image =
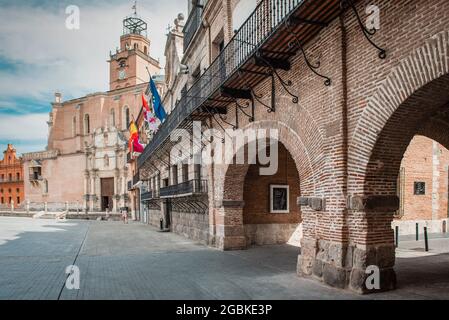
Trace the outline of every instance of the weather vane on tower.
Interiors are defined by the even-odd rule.
[[[137,15],[137,1],[134,1],[134,4],[132,8],[134,11],[134,15]]]

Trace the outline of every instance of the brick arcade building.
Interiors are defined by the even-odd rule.
[[[168,38],[167,50],[174,58],[166,69],[171,114],[137,161],[140,178],[147,191],[141,195],[149,223],[158,224],[161,216],[167,228],[223,250],[243,249],[252,244],[280,243],[300,239],[301,249],[297,264],[298,274],[319,280],[329,285],[365,293],[366,267],[373,264],[380,268],[381,290],[393,289],[396,284],[393,221],[412,208],[420,206],[416,197],[426,195],[432,204],[424,219],[447,219],[439,199],[447,199],[447,182],[446,151],[436,154],[449,145],[449,2],[445,0],[380,0],[375,2],[362,0],[304,0],[218,1],[189,1],[189,14],[183,28],[183,48],[179,48],[179,30]],[[197,164],[192,161],[176,162],[170,151],[176,145],[169,137],[177,127],[192,131],[194,121],[201,121],[202,132],[212,128],[223,134],[203,137],[200,150],[206,150],[208,144],[221,145],[225,129],[249,129],[276,130],[279,149],[279,171],[272,177],[258,177],[259,164]],[[364,25],[368,13],[377,9],[380,15],[380,28],[375,33]],[[401,180],[401,165],[414,167],[408,180]],[[419,163],[432,163],[430,172],[417,172]],[[264,141],[264,135],[246,140],[247,145]],[[414,142],[427,155],[414,157]],[[422,148],[420,136],[433,140]],[[283,207],[282,213],[271,208],[276,197],[276,206]],[[406,199],[408,192],[418,193]]]
[[[22,159],[17,157],[16,150],[11,144],[7,144],[7,148],[3,153],[3,158],[0,162],[0,207],[6,207],[11,208],[12,205],[16,207],[21,206],[24,199],[24,192],[23,169]]]

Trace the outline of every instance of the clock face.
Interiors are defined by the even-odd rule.
[[[126,73],[125,70],[120,70],[119,73],[119,79],[122,80],[126,77]]]

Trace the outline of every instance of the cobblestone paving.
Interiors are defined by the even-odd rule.
[[[297,248],[286,245],[259,247],[243,251],[233,251],[223,252],[197,244],[180,236],[170,233],[160,233],[154,228],[136,223],[127,225],[118,222],[33,220],[28,218],[12,218],[0,217],[0,299],[237,299],[385,299],[420,298],[449,298],[448,255],[438,253],[431,256],[398,259],[398,277],[402,284],[401,289],[389,293],[361,296],[345,291],[337,290],[307,279],[297,278],[296,271]],[[66,277],[65,268],[73,263],[80,268],[80,290],[68,290],[65,286]],[[428,275],[414,282],[409,277],[416,277],[420,272]]]

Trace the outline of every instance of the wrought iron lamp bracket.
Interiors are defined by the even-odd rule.
[[[292,21],[288,20],[285,23],[286,28],[289,33],[294,36],[294,40],[290,42],[288,46],[292,49],[296,47],[300,50],[309,69],[316,75],[326,80],[324,82],[325,86],[330,86],[331,84],[331,79],[328,77],[322,74],[317,71],[320,67],[320,61],[317,61],[315,65],[312,64],[309,59],[302,45],[297,33],[294,32],[291,28]]]
[[[238,124],[233,124],[227,121],[227,117],[228,116],[219,114],[219,117],[221,121],[228,125],[232,127],[233,130],[236,130],[238,128]]]
[[[377,45],[377,44],[370,38],[376,34],[377,30],[374,28],[370,30],[366,27],[362,21],[357,9],[352,0],[341,0],[341,7],[342,11],[346,10],[349,6],[351,8],[355,15],[358,23],[365,37],[372,46],[376,48],[379,52],[378,56],[379,56],[380,59],[386,59],[387,55],[386,50]]]
[[[277,71],[276,68],[273,67],[268,60],[264,58],[264,57],[259,50],[256,54],[257,57],[264,62],[264,64],[270,68],[271,72],[277,77],[280,83],[286,92],[291,96],[292,96],[292,102],[296,104],[299,102],[299,97],[291,92],[289,88],[287,87],[291,87],[293,84],[291,80],[289,80],[285,81],[280,75]]]
[[[253,88],[249,86],[248,82],[245,79],[242,74],[243,70],[239,70],[238,72],[238,76],[245,81],[245,83],[246,89],[250,90],[252,98],[251,102],[254,107],[254,100],[255,100],[265,107],[267,108],[267,112],[270,113],[275,111],[274,105],[270,106],[261,100],[263,96],[256,93]],[[266,74],[267,78],[268,76],[272,78],[272,84],[274,83],[274,77],[273,73],[269,74]],[[251,118],[250,116],[245,113],[250,118],[250,122],[254,121],[254,111],[252,116]],[[272,90],[272,94],[275,94],[275,90]],[[236,99],[236,104],[238,104]],[[274,85],[271,87],[274,88]],[[272,99],[273,103],[274,99]],[[247,72],[249,71],[244,71]],[[248,107],[243,107],[246,108]]]

